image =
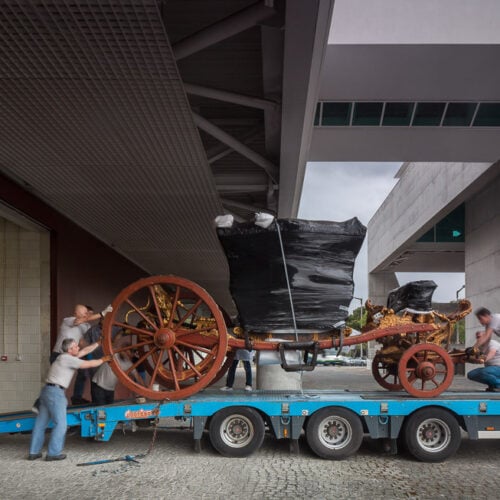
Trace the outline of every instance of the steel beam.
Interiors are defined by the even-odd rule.
[[[193,113],[194,120],[196,125],[210,135],[222,142],[250,160],[265,170],[269,177],[277,184],[277,180],[278,168],[270,161],[233,137],[200,115]]]
[[[257,97],[240,94],[224,90],[217,89],[189,83],[184,83],[184,87],[187,93],[190,94],[209,98],[221,101],[259,109],[272,111],[279,110],[279,104],[270,100]]]
[[[209,165],[235,151],[224,144],[220,144],[209,149],[206,153]],[[243,143],[247,143],[252,141],[255,138],[262,134],[262,129],[260,126],[253,128],[244,134],[239,135],[236,139]]]
[[[248,29],[262,21],[276,14],[276,10],[272,7],[273,3],[268,0],[256,3],[225,18],[176,43],[173,47],[174,57],[178,60],[182,59]]]
[[[266,213],[272,212],[266,208],[262,208],[258,207],[248,204],[231,200],[225,198],[221,198],[221,202],[223,206],[230,206],[248,211],[255,213],[258,212],[268,212]]]
[[[268,192],[268,184],[216,184],[217,191],[220,193],[245,193]]]

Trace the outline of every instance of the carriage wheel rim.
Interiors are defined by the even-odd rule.
[[[175,400],[190,396],[205,388],[217,374],[225,358],[228,340],[225,322],[218,306],[213,299],[202,287],[186,279],[174,276],[154,276],[139,280],[122,290],[112,304],[114,310],[106,316],[103,328],[104,337],[103,348],[105,354],[115,355],[112,339],[112,327],[124,322],[116,312],[121,308],[127,308],[130,300],[135,301],[135,294],[153,294],[153,287],[168,287],[164,290],[168,296],[173,289],[175,293],[170,295],[173,306],[170,312],[170,320],[158,311],[157,299],[152,299],[158,313],[149,324],[140,328],[130,324],[128,328],[135,328],[136,334],[130,333],[138,339],[142,335],[150,346],[141,350],[146,356],[146,366],[151,369],[151,364],[155,366],[154,378],[150,370],[147,370],[152,380],[147,383],[137,382],[121,369],[117,362],[111,361],[111,366],[120,381],[130,390],[148,398],[156,400],[170,399]],[[182,366],[178,370],[176,360],[182,362],[178,356],[175,360],[170,353],[178,352],[178,339],[184,340],[183,335],[198,337],[194,342],[201,342],[195,346],[201,353],[204,348],[207,356],[200,362],[196,375],[193,369]],[[213,336],[207,330],[200,333],[190,331],[190,326],[201,317],[201,311],[205,306],[208,310],[215,323]],[[178,300],[178,293],[197,303],[189,313]],[[168,373],[174,374],[174,387],[169,387]],[[158,382],[164,387],[158,391],[153,386]],[[134,310],[139,314],[139,307]]]
[[[435,344],[413,344],[409,349],[404,352],[400,360],[398,370],[400,382],[405,390],[411,395],[417,397],[433,397],[437,396],[447,389],[451,385],[454,374],[454,367],[452,359],[446,350]],[[429,377],[428,363],[433,362],[432,374]],[[419,374],[419,366],[423,366],[422,378]]]
[[[251,420],[246,416],[239,414],[234,414],[225,418],[221,424],[220,429],[220,437],[225,444],[233,448],[243,448],[252,442],[255,435],[255,429]]]
[[[399,376],[397,367],[396,363],[394,366],[386,364],[382,360],[382,355],[378,352],[373,359],[372,364],[372,374],[378,384],[382,387],[391,391],[400,391],[403,387],[399,380]],[[387,380],[393,380],[393,383]]]
[[[425,451],[432,453],[438,453],[447,448],[451,441],[452,437],[450,428],[443,420],[436,418],[429,418],[420,423],[416,431],[416,438],[419,445]]]
[[[332,450],[340,450],[347,446],[352,441],[352,427],[348,420],[340,416],[328,416],[322,420],[318,426],[318,437],[323,446]]]

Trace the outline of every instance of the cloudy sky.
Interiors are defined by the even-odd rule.
[[[308,163],[303,188],[298,217],[307,220],[326,220],[343,221],[355,216],[366,225],[397,182],[394,176],[402,163],[342,163],[322,162],[320,163]],[[455,299],[457,290],[464,284],[464,276],[460,273],[398,273],[397,277],[400,285],[412,280],[432,279],[439,285],[434,294],[434,301],[447,302]],[[362,298],[364,302],[368,296],[366,243],[364,243],[356,261],[354,276],[355,285],[354,296]],[[353,301],[351,308],[359,307],[359,301]],[[459,297],[464,297],[462,291]]]

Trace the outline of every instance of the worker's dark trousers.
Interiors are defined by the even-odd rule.
[[[232,387],[234,383],[235,375],[238,364],[240,360],[234,360],[230,368],[229,368],[226,385],[228,387]],[[251,365],[250,361],[242,360],[244,366],[246,377],[246,386],[252,386],[252,374]]]

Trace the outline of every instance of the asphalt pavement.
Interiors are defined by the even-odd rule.
[[[60,462],[26,461],[30,435],[0,435],[1,499],[137,499],[225,499],[233,497],[241,499],[342,499],[346,498],[393,499],[405,498],[426,499],[446,498],[450,499],[497,498],[500,449],[496,440],[471,441],[464,437],[458,453],[443,463],[434,464],[418,462],[404,453],[395,456],[383,454],[378,442],[366,437],[357,455],[343,461],[328,461],[317,458],[309,449],[305,440],[300,438],[300,455],[290,454],[287,441],[266,436],[262,448],[249,457],[239,459],[223,457],[213,450],[207,438],[203,438],[201,453],[194,453],[191,430],[179,428],[179,423],[165,418],[152,444],[153,433],[151,429],[115,431],[109,443],[83,439],[76,435],[68,436],[66,446],[67,459]],[[379,390],[368,369],[360,367],[319,367],[314,372],[303,374],[303,388],[363,390]],[[81,467],[79,463],[145,453],[152,445],[152,452],[138,462],[117,462]],[[456,375],[451,390],[483,391],[483,387]],[[238,369],[235,387],[244,387],[244,371]],[[177,428],[166,429],[171,425]]]

